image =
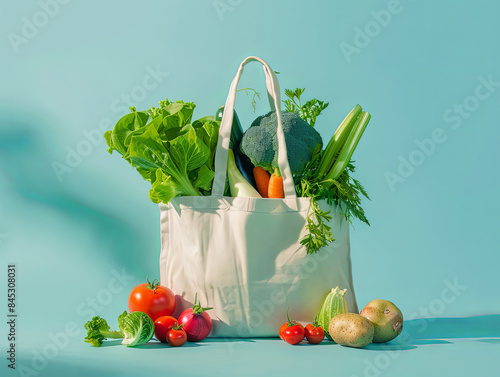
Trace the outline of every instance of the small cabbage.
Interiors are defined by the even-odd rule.
[[[152,337],[154,333],[154,323],[148,315],[142,312],[138,311],[127,314],[126,310],[118,319],[120,329],[124,336],[122,344],[131,347],[147,343]]]

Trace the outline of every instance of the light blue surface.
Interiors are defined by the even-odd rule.
[[[318,345],[304,343],[292,346],[278,339],[207,339],[200,343],[187,343],[184,347],[175,348],[153,341],[146,345],[135,348],[127,348],[120,345],[120,341],[108,341],[99,349],[90,347],[76,339],[72,339],[67,347],[61,350],[57,358],[44,364],[39,355],[43,355],[45,343],[39,341],[39,354],[27,353],[28,359],[22,361],[24,373],[41,367],[45,376],[57,375],[63,370],[70,376],[89,376],[92,372],[107,376],[136,376],[159,375],[184,376],[218,376],[222,375],[241,376],[296,376],[314,373],[352,377],[361,376],[433,376],[452,375],[457,376],[492,375],[493,355],[498,353],[500,342],[500,315],[457,319],[447,318],[405,321],[403,333],[397,340],[386,344],[372,344],[363,349],[344,347],[325,341]]]
[[[5,287],[7,262],[18,265],[18,363],[30,364],[33,351],[53,342],[48,334],[59,334],[74,323],[80,326],[95,312],[113,320],[125,307],[129,290],[148,275],[159,275],[159,215],[157,206],[148,200],[148,185],[117,155],[110,156],[100,135],[126,112],[127,95],[140,110],[148,108],[166,97],[196,102],[196,117],[212,114],[225,100],[229,84],[242,58],[257,54],[278,71],[282,88],[306,87],[305,95],[331,102],[327,111],[319,118],[316,126],[326,141],[349,110],[358,102],[373,115],[369,126],[356,151],[357,176],[370,193],[373,201],[363,203],[372,227],[355,222],[351,238],[355,286],[360,308],[375,297],[395,301],[407,318],[466,317],[499,314],[498,283],[498,239],[500,134],[496,112],[500,97],[499,3],[492,1],[371,1],[359,2],[331,1],[137,1],[75,2],[44,9],[38,2],[11,2],[1,7],[0,24],[0,280]],[[232,354],[225,343],[206,342],[197,347],[177,349],[180,361],[195,361],[208,370],[205,375],[234,374],[235,367],[250,375],[272,370],[284,372],[283,365],[300,358],[303,362],[293,371],[304,372],[308,362],[323,370],[326,359],[341,365],[342,375],[363,375],[363,360],[374,361],[375,353],[327,345],[316,347],[289,347],[276,340],[235,342]],[[498,318],[493,316],[491,333],[464,335],[461,323],[431,321],[455,328],[458,337],[429,334],[430,344],[415,342],[387,367],[383,375],[400,375],[414,369],[421,375],[484,373],[491,374],[498,351]],[[137,375],[143,359],[156,361],[151,370],[166,370],[160,349],[136,351],[117,346],[98,350],[88,348],[81,329],[38,376],[56,376],[63,366],[65,375],[85,375],[84,368],[100,368],[107,357],[124,366],[106,370],[107,375]],[[245,126],[268,108],[263,95],[254,114],[248,96],[240,92],[237,103],[238,114]],[[263,71],[256,65],[247,67],[240,87],[252,87],[264,94]],[[433,147],[427,142],[427,155],[419,151],[417,143],[434,137]],[[68,165],[68,172],[56,174],[53,163]],[[0,341],[3,350],[7,331],[2,318]],[[231,4],[224,13],[217,13],[215,4]],[[413,160],[418,166],[404,168],[400,159]],[[358,50],[348,56],[341,51],[349,44]],[[474,330],[485,319],[471,320],[468,326]],[[6,304],[5,289],[0,290],[0,305]],[[30,31],[26,21],[44,25]],[[72,151],[80,149],[84,155],[79,160]],[[314,354],[326,356],[314,363]],[[185,365],[175,365],[178,370],[187,371]],[[363,39],[358,30],[372,35]],[[455,338],[442,344],[440,338]]]

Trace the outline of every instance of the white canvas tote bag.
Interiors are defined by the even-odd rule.
[[[196,294],[203,307],[214,307],[209,313],[213,320],[213,328],[210,337],[277,337],[279,328],[285,322],[287,309],[293,319],[302,322],[312,322],[327,293],[336,286],[347,289],[346,298],[350,312],[358,312],[352,280],[349,235],[349,224],[339,209],[324,202],[320,204],[322,209],[331,211],[332,219],[330,223],[335,241],[314,255],[307,255],[305,247],[300,244],[300,240],[306,233],[305,225],[310,203],[308,198],[297,198],[287,157],[287,152],[281,120],[279,83],[274,72],[263,60],[256,57],[249,57],[242,62],[230,87],[221,123],[215,161],[215,176],[211,196],[199,197],[177,197],[171,200],[168,205],[160,204],[161,220],[161,247],[160,264],[161,284],[170,288],[176,293],[176,316],[183,310],[192,306]],[[237,86],[245,65],[255,61],[263,64],[271,110],[277,110],[279,150],[279,167],[284,181],[285,199],[230,197],[223,196],[227,166],[228,151]]]

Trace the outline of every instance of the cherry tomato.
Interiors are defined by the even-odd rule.
[[[140,311],[146,313],[154,321],[161,316],[171,316],[175,309],[175,295],[169,288],[159,285],[159,282],[156,278],[153,282],[149,282],[137,285],[130,293],[128,301],[128,307],[130,312]]]
[[[157,318],[154,322],[155,330],[154,334],[156,339],[160,341],[161,342],[166,343],[167,341],[167,335],[170,330],[176,325],[177,321],[178,320],[171,316],[162,316]]]
[[[169,345],[177,347],[177,346],[181,346],[185,344],[187,340],[187,336],[186,332],[182,329],[182,325],[178,326],[176,325],[168,332],[167,339]]]
[[[300,343],[304,338],[305,334],[305,330],[303,326],[295,321],[291,321],[287,311],[287,322],[283,324],[280,328],[279,333],[280,338],[286,342],[293,345]]]
[[[308,324],[305,328],[305,336],[309,343],[314,344],[316,344],[321,343],[325,336],[324,330],[319,326],[315,327],[311,324]]]
[[[293,345],[300,343],[304,338],[305,331],[303,326],[299,324],[295,324],[295,325],[286,328],[283,332],[283,337],[286,342]]]

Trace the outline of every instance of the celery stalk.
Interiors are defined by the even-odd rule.
[[[349,162],[366,127],[371,117],[370,113],[362,111],[356,121],[351,131],[347,140],[343,146],[333,166],[330,170],[325,177],[325,180],[332,179],[337,179],[342,173],[346,167]]]
[[[348,138],[355,123],[362,109],[358,103],[345,118],[340,125],[326,147],[322,158],[315,175],[320,179],[331,169],[335,162],[335,160]]]

